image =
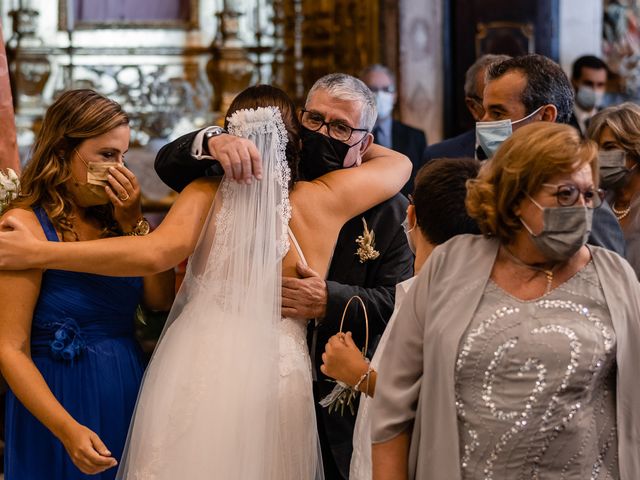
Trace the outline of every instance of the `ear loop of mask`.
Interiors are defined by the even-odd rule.
[[[537,235],[533,233],[532,229],[528,225],[522,218],[523,217],[519,216],[519,219],[522,224],[531,236],[536,237]],[[544,212],[544,208],[527,193],[525,191],[525,194],[530,201],[538,208],[542,211]]]
[[[512,125],[525,121],[529,119],[536,114],[547,105],[543,105],[528,115],[520,119],[515,121],[511,121],[511,123]]]
[[[369,132],[367,132],[359,141],[354,144],[349,146],[349,150],[350,149],[357,146],[361,144],[367,136]],[[357,157],[352,164],[347,166],[348,165],[343,165],[343,168],[350,168],[356,165],[357,161]]]

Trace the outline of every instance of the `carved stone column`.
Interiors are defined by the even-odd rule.
[[[207,75],[214,88],[214,93],[212,101],[212,111],[226,112],[234,97],[248,86],[252,78],[254,67],[238,35],[238,19],[242,14],[236,10],[232,1],[225,0],[223,10],[215,15],[218,17],[218,32],[211,46],[212,58],[207,65]]]

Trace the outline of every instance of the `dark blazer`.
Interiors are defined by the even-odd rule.
[[[218,162],[211,160],[197,160],[192,157],[190,152],[193,141],[199,131],[195,131],[182,136],[161,148],[156,157],[154,165],[157,173],[163,182],[174,190],[180,192],[192,181],[203,176],[210,174],[222,175],[223,172]]]
[[[415,174],[420,167],[422,156],[427,144],[426,136],[423,131],[412,127],[393,119],[392,124],[391,135],[392,149],[406,155],[411,161],[413,166],[412,173],[410,178],[401,191],[405,196],[412,193]]]
[[[321,442],[330,444],[330,453],[323,444],[323,456],[331,454],[342,478],[347,480],[352,452],[352,440],[356,417],[346,408],[343,415],[339,412],[328,413],[327,409],[318,406],[317,402],[330,393],[335,384],[319,370],[325,345],[329,338],[338,332],[341,317],[345,306],[350,297],[358,294],[364,301],[368,312],[370,341],[369,358],[393,311],[396,284],[412,276],[413,272],[413,255],[408,247],[406,237],[401,225],[406,216],[407,200],[402,194],[397,195],[347,222],[340,232],[327,278],[328,303],[326,316],[321,324],[309,323],[309,343],[314,372],[314,392]],[[368,227],[375,232],[375,247],[380,253],[379,258],[361,263],[357,254],[356,238],[363,233],[362,217],[366,220]],[[345,320],[344,330],[352,332],[355,343],[362,348],[365,342],[365,322],[359,303],[353,302]]]
[[[569,120],[569,124],[578,130],[583,137],[584,135],[584,134],[581,129],[577,119],[575,115],[575,112],[572,112]]]
[[[316,327],[312,321],[309,327],[309,345],[314,374],[314,391],[320,436],[325,463],[332,460],[343,478],[347,480],[352,449],[352,437],[356,417],[346,410],[343,417],[338,412],[328,416],[328,411],[317,405],[318,401],[331,391],[333,386],[320,371],[321,357],[326,343],[331,336],[338,332],[340,318],[347,301],[353,295],[360,295],[366,304],[370,325],[370,344],[375,345],[393,311],[395,296],[395,285],[413,275],[413,258],[401,225],[406,216],[407,200],[402,194],[397,195],[347,222],[340,231],[326,280],[328,295],[327,311],[324,320]],[[155,161],[155,168],[161,179],[174,190],[180,191],[193,180],[205,175],[222,173],[217,162],[206,160],[194,160],[190,153],[191,145],[197,132],[191,132],[166,145],[159,151]],[[366,219],[368,227],[375,233],[375,249],[381,253],[377,259],[360,263],[357,254],[356,238],[363,233],[362,217]],[[353,309],[344,327],[353,333],[357,345],[364,345],[364,320],[358,306],[352,302]],[[326,480],[335,480],[328,476]]]
[[[432,145],[428,146],[424,152],[422,164],[426,164],[431,160],[437,158],[456,158],[467,157],[474,158],[475,154],[475,127],[457,136]]]

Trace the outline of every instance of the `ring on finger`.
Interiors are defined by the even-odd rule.
[[[129,194],[125,192],[125,193],[119,195],[118,198],[121,201],[126,201],[130,198]]]

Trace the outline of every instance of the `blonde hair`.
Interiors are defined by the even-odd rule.
[[[477,178],[468,181],[466,203],[469,215],[476,220],[482,232],[488,236],[496,236],[502,243],[510,244],[515,234],[522,226],[515,211],[526,193],[533,194],[554,176],[573,172],[587,164],[591,166],[594,183],[597,185],[598,176],[597,159],[597,146],[590,140],[583,140],[576,129],[567,125],[548,122],[536,122],[518,129],[500,147],[493,158],[484,164]]]
[[[65,233],[73,234],[77,241],[78,237],[69,218],[72,210],[69,193],[65,183],[72,178],[71,167],[72,153],[84,140],[104,134],[121,125],[128,125],[129,120],[119,104],[91,90],[82,89],[68,91],[62,94],[47,110],[33,147],[31,158],[20,176],[21,188],[20,196],[12,203],[10,207],[30,208],[41,205],[47,212],[55,228],[61,232],[64,240]],[[100,221],[104,228],[103,234],[119,234],[117,224],[113,219],[113,207],[109,205],[87,208],[88,213]]]
[[[601,135],[605,127],[609,127],[614,137],[626,153],[630,154],[636,161],[640,161],[640,106],[634,103],[626,102],[619,105],[608,107],[599,112],[590,120],[587,135],[591,139],[598,142]]]

